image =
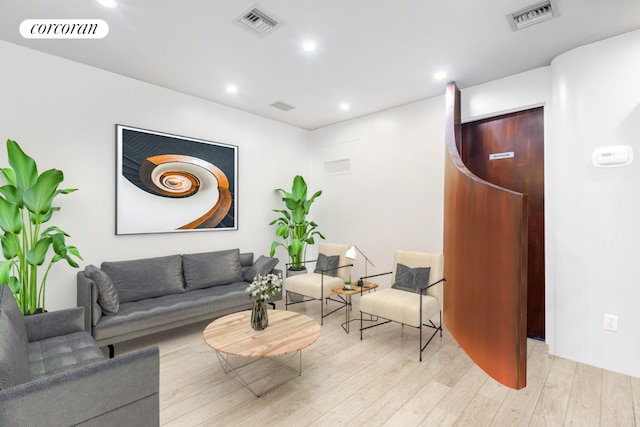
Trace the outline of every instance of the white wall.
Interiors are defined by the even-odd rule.
[[[640,155],[640,30],[625,35],[583,47],[560,56],[552,62],[553,100],[551,114],[550,154],[554,191],[551,196],[555,209],[549,213],[549,220],[555,224],[553,237],[554,253],[553,286],[551,290],[555,303],[555,339],[550,345],[550,351],[560,356],[640,377],[640,323],[637,246],[640,236],[638,213],[640,206],[640,166],[637,160],[629,166],[609,169],[592,167],[591,156],[595,148],[608,145],[630,145]],[[619,315],[619,331],[615,333],[603,330],[604,313]]]
[[[313,149],[313,189],[322,189],[324,193],[314,211],[314,218],[329,241],[357,245],[376,266],[367,268],[369,274],[391,271],[395,249],[442,252],[444,177],[444,97],[441,96],[316,130],[311,133]],[[325,172],[325,163],[349,159],[350,174],[331,174]],[[352,277],[356,278],[364,274],[364,261],[361,257],[355,261]]]
[[[90,263],[98,264],[105,260],[141,258],[176,253],[187,253],[238,247],[242,250],[268,255],[274,231],[267,226],[273,215],[271,209],[280,207],[279,196],[272,190],[289,184],[295,174],[307,174],[310,169],[310,154],[307,131],[138,81],[0,41],[0,56],[3,60],[0,84],[0,137],[4,143],[0,151],[0,165],[7,165],[5,141],[12,138],[37,161],[40,171],[54,167],[66,173],[62,188],[78,187],[79,191],[59,198],[60,212],[56,213],[52,222],[72,235],[69,243],[77,246],[84,258],[81,268]],[[239,147],[238,230],[115,236],[115,123],[236,145]],[[51,310],[76,305],[76,270],[58,262],[50,273],[47,292],[47,308]],[[283,254],[278,254],[283,265],[286,260]]]

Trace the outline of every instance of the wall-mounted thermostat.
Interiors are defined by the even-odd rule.
[[[633,159],[633,150],[631,146],[613,146],[601,147],[594,150],[592,157],[592,162],[595,167],[616,167],[630,165]]]

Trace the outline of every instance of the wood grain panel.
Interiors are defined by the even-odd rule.
[[[463,163],[458,151],[460,135],[460,94],[454,82],[447,85],[446,102],[446,124],[445,133],[447,153],[445,157],[444,250],[446,285],[444,289],[444,322],[456,340],[476,364],[497,381],[511,388],[520,389],[526,386],[526,313],[527,291],[527,196],[492,184],[479,178],[469,171]]]
[[[542,107],[531,109],[472,122],[468,122],[462,125],[462,144],[461,157],[466,167],[478,177],[501,187],[527,194],[528,212],[527,337],[545,340],[545,259],[544,220],[544,113]],[[490,154],[514,152],[514,157],[489,160]]]

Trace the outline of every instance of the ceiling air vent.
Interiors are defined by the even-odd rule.
[[[295,107],[280,101],[278,101],[269,105],[280,110],[285,111],[285,112],[295,108]]]
[[[277,20],[265,12],[260,10],[256,7],[252,6],[239,17],[237,18],[235,22],[244,28],[249,30],[258,36],[263,37],[280,27],[281,25]]]
[[[548,0],[539,2],[518,10],[507,15],[507,18],[513,31],[516,31],[552,18],[558,15],[557,14],[550,0]]]

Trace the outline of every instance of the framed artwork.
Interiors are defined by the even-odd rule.
[[[238,147],[220,143],[130,127],[117,124],[116,129],[117,141],[116,206],[116,234],[130,234],[225,230],[237,230],[237,181]]]

